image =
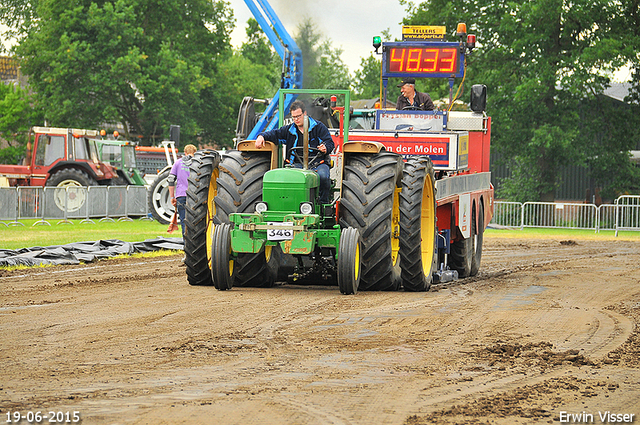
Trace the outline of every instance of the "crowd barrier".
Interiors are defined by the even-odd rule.
[[[640,195],[624,195],[616,199],[614,204],[604,204],[597,206],[593,204],[529,202],[524,203],[499,201],[494,201],[494,213],[491,223],[502,226],[523,228],[528,227],[549,228],[584,229],[593,230],[597,233],[601,230],[614,230],[617,237],[619,231],[640,231]]]
[[[66,187],[20,187],[0,188],[0,222],[7,226],[24,225],[19,220],[37,219],[34,225],[42,224],[47,225],[56,220],[58,224],[70,223],[69,219],[80,219],[82,223],[95,223],[94,219],[101,221],[127,221],[135,218],[150,219],[147,200],[147,186],[92,186],[86,187],[68,186]]]
[[[65,188],[51,187],[22,187],[0,188],[0,223],[6,226],[23,225],[19,220],[37,219],[34,225],[43,224],[47,225],[56,220],[58,224],[70,223],[69,219],[80,219],[82,223],[94,223],[94,219],[101,221],[127,221],[136,218],[151,220],[147,199],[147,186],[98,186],[82,187],[70,186]],[[614,204],[605,204],[601,205],[574,203],[515,202],[495,201],[492,224],[517,228],[533,227],[547,228],[588,229],[597,232],[601,230],[614,230],[617,237],[619,231],[640,231],[640,195],[625,195],[617,198]]]

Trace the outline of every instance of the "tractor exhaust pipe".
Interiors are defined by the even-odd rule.
[[[306,170],[308,169],[309,161],[309,125],[308,116],[305,114],[303,118],[303,169]]]

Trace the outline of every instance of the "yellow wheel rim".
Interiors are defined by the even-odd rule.
[[[397,264],[399,252],[400,242],[400,211],[399,202],[400,194],[403,188],[396,187],[394,193],[392,212],[391,247],[392,262],[394,266]]]
[[[424,178],[424,185],[422,193],[420,230],[421,234],[421,260],[424,273],[430,274],[434,256],[436,215],[435,206],[434,182],[429,174]]]
[[[209,269],[212,270],[212,242],[215,225],[212,218],[215,216],[215,206],[214,199],[217,194],[217,178],[219,174],[219,170],[216,168],[212,173],[208,191],[207,204],[207,228],[206,249],[208,265]]]

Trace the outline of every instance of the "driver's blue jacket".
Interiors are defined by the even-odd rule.
[[[292,163],[301,161],[294,158],[291,152],[292,147],[303,147],[303,133],[297,127],[294,122],[276,129],[260,133],[265,139],[274,143],[286,145],[286,160]],[[334,143],[327,127],[322,123],[317,121],[309,116],[309,146],[315,148],[324,143],[327,149],[327,153],[324,159],[328,165],[330,161],[329,154],[334,150]],[[302,157],[302,151],[298,152],[300,160]],[[320,161],[316,161],[313,165],[317,165]]]

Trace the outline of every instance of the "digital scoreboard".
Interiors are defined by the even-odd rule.
[[[383,54],[383,77],[412,77],[416,78],[433,77],[462,77],[464,72],[464,55],[460,53],[459,43],[446,42],[397,42],[395,43],[384,43]]]

